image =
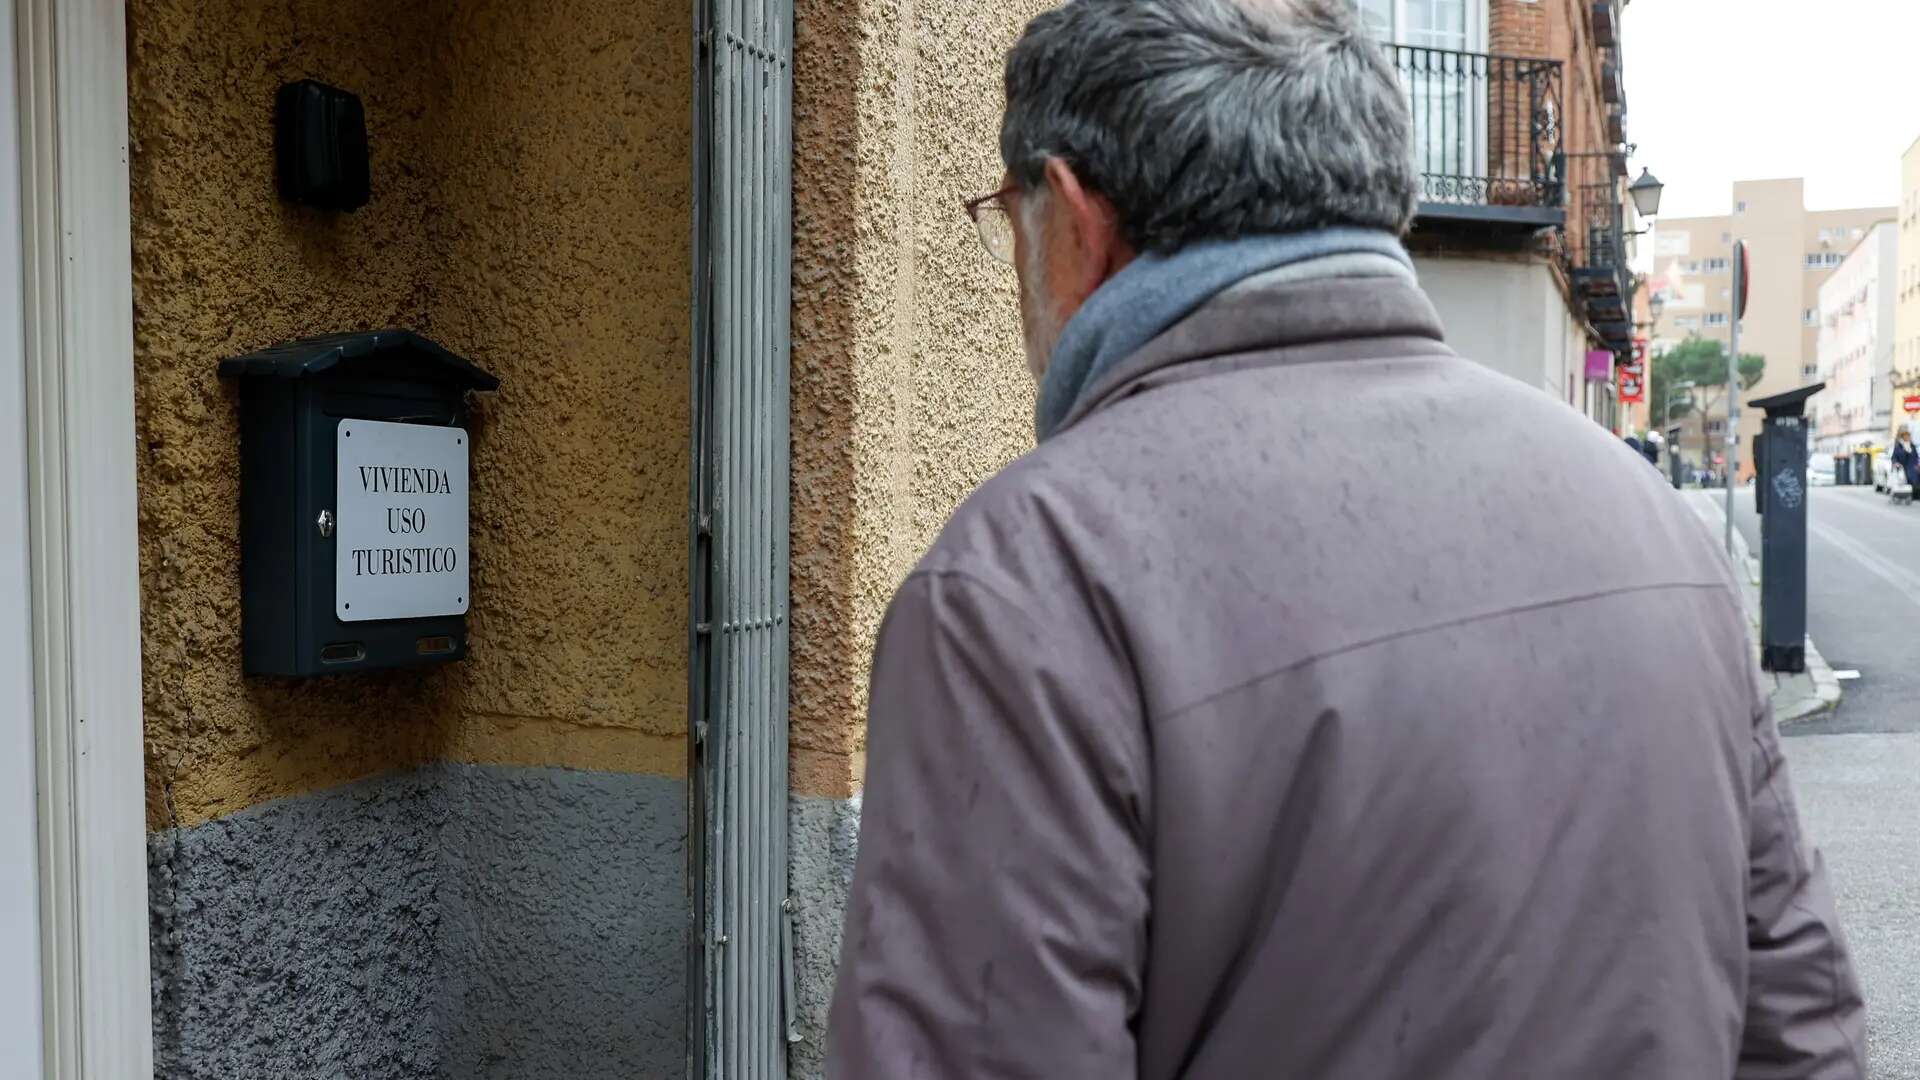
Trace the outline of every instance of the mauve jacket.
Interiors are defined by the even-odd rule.
[[[1238,285],[1154,340],[1086,395],[1060,433],[989,481],[957,513],[891,604],[874,660],[863,824],[830,1029],[828,1075],[836,1080],[988,1077],[1233,1080],[1860,1078],[1864,1010],[1820,862],[1802,832],[1728,561],[1683,501],[1618,440],[1548,395],[1453,355],[1424,294],[1398,277]]]

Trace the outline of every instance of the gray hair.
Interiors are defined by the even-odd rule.
[[[1115,205],[1123,235],[1139,251],[1171,252],[1194,242],[1344,225],[1405,232],[1417,199],[1408,107],[1383,52],[1364,35],[1350,0],[1073,0],[1034,19],[1007,57],[1001,151],[1012,179],[1029,192],[1043,185],[1046,160],[1058,157]]]

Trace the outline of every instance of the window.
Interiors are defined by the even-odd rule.
[[[1834,237],[1834,230],[1830,228],[1823,228],[1819,230],[1818,238],[1821,243],[1830,243]]]
[[[1729,259],[1725,257],[1716,257],[1705,260],[1705,271],[1711,273],[1722,273],[1727,272],[1729,265]]]
[[[1829,269],[1838,265],[1842,260],[1842,256],[1836,252],[1818,252],[1805,255],[1805,268],[1812,270]]]
[[[1698,260],[1690,260],[1682,263],[1683,271],[1688,274],[1699,273],[1701,265]]]
[[[1728,315],[1724,312],[1714,312],[1707,315],[1707,325],[1710,327],[1725,326],[1728,322]]]
[[[1470,39],[1478,36],[1468,13],[1469,6],[1459,0],[1357,0],[1356,5],[1368,32],[1380,40],[1409,45],[1472,52],[1475,43]]]
[[[1414,115],[1414,150],[1418,171],[1428,174],[1459,177],[1476,174],[1485,167],[1488,152],[1486,88],[1473,89],[1476,79],[1467,75],[1474,62],[1465,57],[1423,53],[1410,60],[1404,56],[1392,58],[1398,67],[1403,93]],[[1382,42],[1455,54],[1484,52],[1483,25],[1471,13],[1474,6],[1461,0],[1352,0],[1369,35]]]
[[[1819,366],[1811,363],[1803,365],[1803,376],[1812,376],[1816,374]]]
[[[1700,324],[1698,316],[1675,316],[1673,320],[1673,327],[1677,330],[1697,330]]]
[[[1731,233],[1727,231],[1723,231],[1721,234],[1721,243],[1731,243]]]
[[[1817,326],[1819,323],[1819,316],[1817,308],[1808,308],[1803,311],[1803,325],[1808,327]]]
[[[1735,214],[1742,214],[1746,212],[1748,205],[1746,201],[1737,201],[1735,207]]]
[[[1858,240],[1862,238],[1864,234],[1864,229],[1860,227],[1853,227],[1849,233],[1850,240]]]

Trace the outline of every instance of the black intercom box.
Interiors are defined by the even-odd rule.
[[[354,211],[370,200],[370,168],[364,106],[356,95],[311,79],[283,85],[276,94],[274,125],[277,181],[284,199],[329,210]]]
[[[239,383],[240,412],[242,579],[244,668],[248,674],[298,677],[419,665],[461,659],[466,655],[468,469],[467,394],[497,390],[499,380],[453,352],[409,330],[393,329],[300,339],[220,362],[219,373]]]

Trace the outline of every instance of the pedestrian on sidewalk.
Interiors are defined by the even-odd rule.
[[[827,1073],[838,1080],[973,1078],[1431,1080],[1787,1077],[1838,1080],[1862,1076],[1862,1007],[1819,858],[1806,846],[1728,562],[1683,502],[1619,452],[1612,435],[1535,389],[1453,354],[1402,243],[1418,198],[1407,102],[1383,53],[1362,34],[1348,0],[1075,0],[1034,19],[1007,57],[999,190],[969,203],[989,253],[1013,264],[1037,395],[1038,448],[991,479],[959,509],[893,599],[874,657],[863,825],[830,1028]],[[1377,452],[1383,430],[1407,453]]]
[[[1891,457],[1894,468],[1901,470],[1906,484],[1910,489],[1920,487],[1920,452],[1916,452],[1910,432],[1904,426],[1898,433]]]

